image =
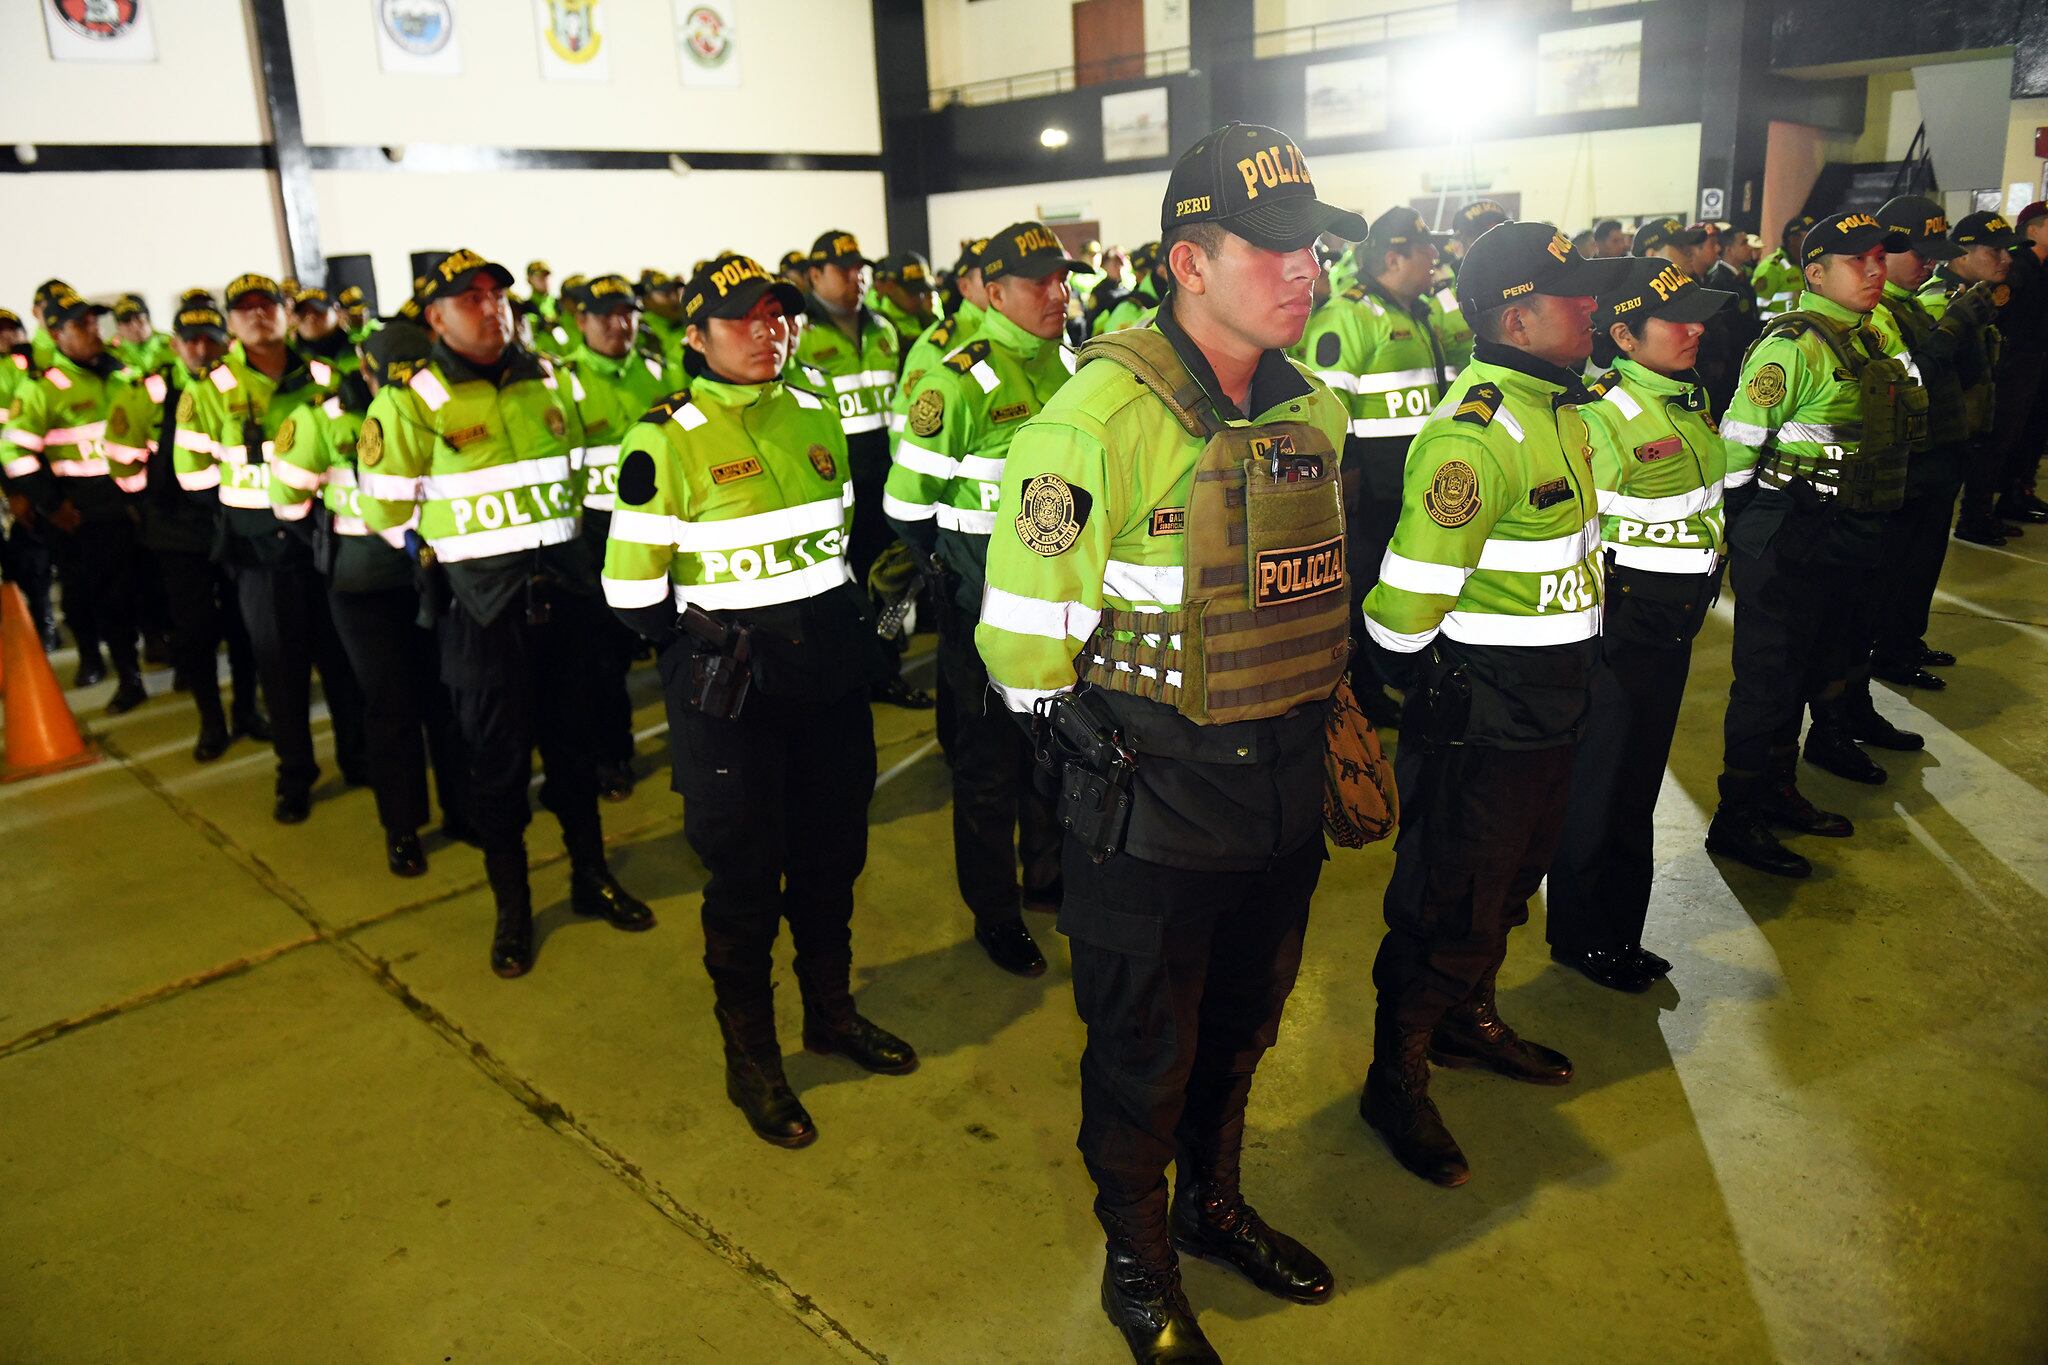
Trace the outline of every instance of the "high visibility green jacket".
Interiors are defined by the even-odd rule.
[[[290,548],[271,509],[269,488],[276,432],[297,409],[322,404],[332,394],[335,375],[332,367],[287,345],[285,372],[275,380],[249,363],[243,344],[236,342],[203,382],[186,385],[181,394],[177,417],[175,465],[179,487],[192,494],[214,494],[225,511],[229,529],[253,547],[259,562],[276,562]]]
[[[934,320],[909,313],[900,308],[878,290],[870,290],[866,298],[869,308],[891,326],[897,333],[899,344],[899,364],[914,343]]]
[[[1471,360],[1474,346],[1474,336],[1457,299],[1454,281],[1428,295],[1444,352],[1448,377],[1455,378]]]
[[[1148,272],[1123,299],[1112,308],[1097,316],[1091,334],[1096,335],[1146,324],[1143,320],[1148,314],[1156,312],[1161,298],[1160,287],[1155,275]]]
[[[24,344],[22,348],[0,355],[0,421],[4,421],[6,412],[19,388],[35,370],[32,350]]]
[[[971,615],[979,613],[989,538],[994,525],[1008,447],[1026,420],[1039,411],[1074,373],[1075,355],[1057,339],[1044,340],[1026,331],[998,311],[989,310],[976,337],[923,374],[885,484],[884,509],[899,537],[923,554],[936,552],[956,577],[956,603]]]
[[[857,341],[834,323],[825,307],[814,299],[809,304],[810,319],[793,351],[786,380],[803,383],[802,368],[820,370],[829,380],[844,434],[850,438],[887,431],[890,404],[897,386],[900,345],[896,329],[864,306],[856,312]]]
[[[619,444],[639,416],[672,391],[665,383],[663,366],[652,357],[630,347],[623,357],[607,358],[582,344],[569,357],[562,368],[579,379],[583,391],[578,406],[586,441],[578,457],[583,474],[582,507],[587,512],[608,513],[614,508],[617,485]],[[602,524],[594,527],[601,536]]]
[[[1585,422],[1573,406],[1587,397],[1576,376],[1508,347],[1478,342],[1474,357],[1411,444],[1404,470],[1402,508],[1380,575],[1364,601],[1365,627],[1383,671],[1397,684],[1429,683],[1451,667],[1463,667],[1473,693],[1465,734],[1435,738],[1502,747],[1543,747],[1573,740],[1584,718],[1587,683],[1602,623],[1603,582],[1598,498]]]
[[[888,424],[892,452],[905,427],[911,399],[923,375],[954,350],[972,340],[978,331],[987,310],[963,298],[958,309],[951,317],[940,319],[924,330],[905,354],[900,382],[892,396]]]
[[[1330,265],[1328,272],[1330,293],[1334,296],[1342,296],[1359,283],[1360,277],[1357,261],[1357,245],[1348,246],[1337,260]]]
[[[128,517],[129,496],[145,487],[152,406],[143,389],[143,377],[106,353],[90,364],[81,364],[59,351],[53,365],[18,380],[0,441],[0,472],[9,491],[25,496],[38,510],[46,513],[68,501],[88,522]]]
[[[1780,247],[1767,254],[1755,266],[1752,277],[1759,305],[1759,319],[1766,322],[1780,314],[1792,310],[1805,289],[1803,271],[1789,259],[1784,249]]]
[[[595,591],[593,563],[579,545],[581,481],[573,456],[585,439],[578,408],[583,388],[573,372],[558,375],[552,363],[517,346],[506,350],[495,382],[439,342],[407,383],[380,389],[358,436],[356,452],[362,515],[368,528],[399,544],[405,530],[415,528],[448,571],[451,590],[467,611],[485,625],[496,619],[541,564],[571,591]]]
[[[289,417],[277,433],[270,489],[274,513],[281,521],[303,522],[312,515],[316,502],[324,508],[336,544],[330,576],[337,591],[362,592],[408,587],[413,585],[413,566],[405,554],[372,531],[364,518],[355,462],[359,435],[367,413],[367,390],[357,385],[344,385],[343,390],[316,407],[302,408]]]
[[[1351,417],[1350,435],[1362,439],[1411,438],[1419,432],[1449,384],[1436,314],[1420,299],[1406,306],[1386,295],[1371,279],[1331,297],[1311,318],[1302,339],[1289,353],[1315,370],[1315,374],[1343,397]]]
[[[129,368],[141,373],[153,372],[176,359],[171,336],[161,332],[153,332],[143,343],[112,342],[108,349]]]
[[[1601,400],[1580,407],[1593,453],[1593,471],[1601,517],[1601,539],[1617,566],[1669,574],[1713,574],[1726,550],[1723,486],[1725,455],[1713,424],[1708,397],[1701,386],[1651,370],[1623,357],[1593,388]]]
[[[573,354],[582,344],[578,330],[557,320],[535,317],[531,324],[533,351],[560,360]]]
[[[668,319],[650,310],[642,311],[639,344],[659,356],[666,371],[682,372],[687,328],[682,322]],[[567,349],[573,349],[573,340]]]
[[[295,341],[296,348],[307,358],[309,367],[316,363],[328,367],[325,375],[316,372],[315,378],[329,387],[337,387],[344,376],[360,373],[361,362],[354,345],[343,329],[338,328],[326,337],[314,342]]]

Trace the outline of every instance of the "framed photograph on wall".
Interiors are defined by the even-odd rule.
[[[1539,116],[1594,110],[1636,107],[1640,102],[1641,66],[1641,20],[1541,33],[1538,38],[1536,111]]]
[[[1382,55],[1350,60],[1312,64],[1305,67],[1306,104],[1303,137],[1308,141],[1363,135],[1386,131],[1389,76],[1388,58]]]
[[[1168,120],[1168,89],[1162,86],[1101,97],[1101,110],[1104,160],[1109,162],[1158,159],[1170,155]]]

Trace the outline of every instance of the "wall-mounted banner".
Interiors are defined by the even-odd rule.
[[[741,84],[736,38],[735,16],[738,0],[672,0],[681,80],[686,87],[735,88]]]
[[[453,0],[369,0],[377,41],[381,69],[387,74],[457,75],[462,71]]]
[[[552,80],[603,82],[609,80],[609,55],[602,25],[612,12],[598,0],[535,0],[535,7],[542,77]]]
[[[48,45],[53,61],[149,63],[158,59],[152,21],[156,0],[42,0]]]
[[[1168,89],[1164,86],[1101,96],[1103,159],[1108,162],[1155,159],[1169,155]]]

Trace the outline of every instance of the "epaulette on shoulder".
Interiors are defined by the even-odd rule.
[[[1342,293],[1341,297],[1352,302],[1362,302],[1367,295],[1363,284],[1353,286]]]
[[[1503,401],[1502,391],[1493,383],[1481,383],[1473,386],[1453,414],[1453,421],[1469,423],[1484,428],[1492,423]]]
[[[1587,384],[1587,391],[1592,399],[1601,399],[1621,382],[1618,369],[1610,369]]]
[[[986,360],[991,353],[992,347],[986,339],[977,339],[968,343],[947,357],[942,364],[960,374],[966,374],[976,365]]]
[[[659,424],[670,421],[678,410],[690,402],[688,390],[678,390],[660,400],[638,419],[640,423]]]
[[[932,328],[929,339],[932,344],[942,349],[948,346],[958,329],[959,318],[957,314],[940,321]]]

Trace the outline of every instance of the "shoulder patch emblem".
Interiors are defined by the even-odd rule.
[[[176,419],[181,425],[192,422],[196,415],[196,401],[195,396],[191,389],[187,388],[181,391],[178,406],[176,412]]]
[[[364,421],[357,442],[357,458],[360,465],[373,468],[381,461],[384,451],[384,442],[380,419],[371,416]]]
[[[942,395],[935,390],[928,389],[919,393],[912,404],[908,419],[908,428],[916,436],[929,437],[939,432],[943,425],[944,403]]]
[[[1454,459],[1445,462],[1434,474],[1431,487],[1424,495],[1425,510],[1434,522],[1446,528],[1458,528],[1470,522],[1480,509],[1479,479],[1473,467],[1463,460]]]
[[[1030,407],[1028,403],[1021,402],[994,408],[990,414],[993,424],[1003,424],[1019,420],[1030,415]]]
[[[107,431],[110,436],[117,437],[125,435],[129,428],[129,422],[128,413],[125,407],[116,406],[108,418]]]
[[[1782,365],[1774,362],[1763,366],[1750,378],[1745,387],[1745,395],[1754,406],[1768,408],[1782,401],[1786,393],[1786,373]]]
[[[1338,361],[1342,348],[1341,338],[1333,331],[1326,332],[1318,339],[1314,353],[1315,363],[1325,367],[1333,365]]]
[[[1353,286],[1342,292],[1341,297],[1352,302],[1362,302],[1366,297],[1366,290],[1362,284]]]
[[[991,352],[990,343],[985,340],[978,339],[967,344],[944,361],[945,366],[963,374],[971,370],[974,366],[987,358]]]
[[[807,453],[811,465],[821,478],[833,481],[837,476],[836,464],[830,451],[824,445],[815,443],[809,446]]]
[[[764,472],[764,467],[757,457],[749,456],[738,460],[710,467],[710,474],[715,485],[721,485],[760,475]]]
[[[273,449],[276,454],[285,455],[291,451],[296,442],[296,417],[286,419],[280,427],[274,439]]]
[[[546,411],[544,420],[549,431],[556,437],[564,437],[566,430],[566,422],[560,410],[551,406]]]
[[[905,374],[901,382],[902,389],[906,392],[914,391],[918,382],[927,371],[920,369]]]
[[[619,470],[618,497],[630,506],[641,507],[653,499],[656,489],[656,471],[652,455],[644,450],[634,450],[627,454]]]
[[[1184,507],[1164,507],[1154,509],[1151,515],[1149,535],[1158,537],[1184,534],[1185,530],[1186,512]]]
[[[1999,284],[1994,287],[1991,296],[1992,302],[1995,307],[2002,309],[2006,306],[2011,296],[2011,291],[2009,286],[2005,284]]]
[[[1092,496],[1084,489],[1076,488],[1058,474],[1044,473],[1031,478],[1023,487],[1020,499],[1021,507],[1014,524],[1019,538],[1026,548],[1043,557],[1054,557],[1068,550],[1079,536],[1092,507]]]
[[[1482,383],[1472,387],[1453,414],[1452,420],[1485,427],[1491,424],[1503,400],[1501,389],[1490,383]],[[1472,475],[1470,467],[1458,462],[1451,462]],[[1449,525],[1464,524],[1460,522],[1443,524]],[[1476,476],[1473,484],[1476,490]]]

